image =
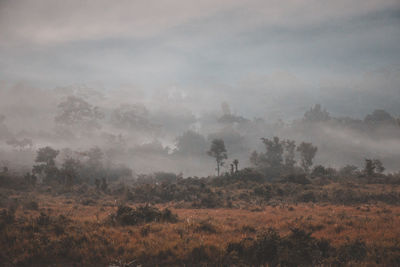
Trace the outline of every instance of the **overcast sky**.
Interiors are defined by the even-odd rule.
[[[0,0],[0,79],[3,84],[22,81],[36,86],[49,88],[74,84],[87,84],[104,88],[111,91],[122,86],[139,89],[149,95],[177,94],[189,104],[198,106],[215,105],[226,100],[236,111],[250,116],[272,114],[277,117],[285,117],[284,113],[303,112],[309,104],[319,102],[338,115],[356,115],[375,108],[385,108],[400,116],[400,0],[339,0],[333,1],[299,0],[294,1],[250,0],[154,1],[66,0]]]

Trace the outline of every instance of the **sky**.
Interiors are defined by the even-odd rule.
[[[342,0],[332,1],[298,0],[281,1],[269,0],[212,0],[194,1],[180,0],[164,1],[54,0],[0,0],[0,90],[10,84],[22,82],[38,87],[51,88],[76,84],[82,84],[110,91],[124,88],[151,101],[161,96],[174,97],[184,102],[198,113],[213,108],[218,108],[221,102],[228,102],[234,111],[249,117],[292,118],[301,115],[312,104],[321,103],[335,115],[361,116],[374,109],[383,108],[400,117],[400,13],[400,0]]]

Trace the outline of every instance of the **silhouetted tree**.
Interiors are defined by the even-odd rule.
[[[266,150],[266,154],[265,154],[268,166],[274,168],[279,169],[282,167],[283,155],[283,145],[280,141],[278,137],[274,137],[273,139],[262,138],[263,143],[265,144]]]
[[[377,173],[382,174],[385,169],[382,163],[379,159],[365,159],[365,162],[364,173],[368,175],[369,176],[375,175]]]
[[[313,164],[313,160],[315,156],[317,151],[317,147],[312,145],[312,143],[309,143],[303,142],[297,147],[297,151],[300,152],[301,160],[301,166],[303,167],[304,171],[308,173],[310,168]]]
[[[235,165],[235,172],[238,172],[238,168],[239,160],[238,159],[234,159],[233,162],[234,167]]]
[[[376,109],[378,110],[374,110],[372,114],[368,114],[365,118],[364,121],[367,123],[375,124],[380,123],[387,123],[394,124],[396,121],[394,117],[386,111],[382,109]]]
[[[210,149],[207,153],[208,153],[208,155],[213,157],[216,159],[217,167],[217,173],[219,177],[220,171],[220,167],[223,166],[224,162],[224,160],[228,158],[227,155],[225,145],[223,140],[221,139],[214,139],[212,142]]]
[[[370,176],[374,175],[375,171],[375,165],[372,159],[365,159],[365,162],[364,173],[368,175],[369,176]]]
[[[329,111],[328,113],[325,109],[322,109],[320,104],[316,104],[316,105],[306,112],[305,111],[304,117],[304,121],[313,122],[315,122],[326,121],[330,119]]]
[[[375,159],[374,158],[373,163],[375,167],[376,172],[380,174],[384,172],[385,169],[382,163],[379,159]]]
[[[59,151],[47,146],[48,147],[41,148],[37,151],[37,155],[35,161],[36,162],[40,164],[38,164],[33,166],[33,173],[41,174],[44,173],[45,175],[45,181],[47,182],[51,181],[56,180],[58,172],[58,170],[55,164],[55,159],[59,153]]]

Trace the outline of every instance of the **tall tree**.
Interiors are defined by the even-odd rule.
[[[368,175],[368,176],[372,176],[376,174],[376,173],[381,174],[383,173],[385,169],[382,163],[379,159],[365,159],[365,162],[364,173]]]
[[[217,171],[218,177],[220,174],[220,167],[223,166],[224,162],[224,160],[228,158],[227,155],[227,153],[224,142],[222,139],[214,139],[211,144],[210,150],[207,152],[209,156],[211,156],[215,158],[216,159],[217,167]]]
[[[283,159],[283,145],[279,138],[275,136],[273,139],[262,138],[262,140],[266,147],[266,157],[269,167],[278,169],[281,168]]]
[[[317,147],[312,145],[312,143],[309,143],[303,142],[297,147],[297,151],[300,152],[301,160],[301,166],[303,167],[304,171],[308,173],[310,168],[313,164],[313,160],[315,156],[317,151]]]
[[[365,174],[369,175],[370,176],[374,174],[375,174],[375,165],[373,160],[371,159],[365,159],[365,165],[364,170]]]
[[[233,162],[233,163],[235,167],[235,172],[238,172],[238,168],[239,160],[238,159],[234,159]]]

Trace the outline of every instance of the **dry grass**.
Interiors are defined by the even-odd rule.
[[[44,243],[39,238],[48,238],[50,243],[59,245],[60,255],[67,249],[66,258],[91,265],[95,262],[101,265],[106,265],[117,260],[121,262],[142,261],[153,258],[155,264],[166,264],[170,262],[183,262],[194,249],[203,246],[213,246],[217,253],[224,251],[229,243],[236,242],[248,237],[256,238],[257,234],[271,227],[276,228],[281,235],[289,235],[290,229],[298,228],[313,232],[312,237],[329,239],[334,248],[358,239],[376,247],[397,247],[400,240],[400,207],[383,204],[355,206],[344,206],[309,204],[266,206],[254,207],[253,211],[240,209],[174,209],[174,203],[157,206],[161,208],[169,208],[180,217],[178,223],[151,223],[135,226],[111,226],[108,222],[109,218],[117,209],[118,201],[109,196],[103,198],[92,205],[83,205],[81,199],[62,196],[52,196],[38,193],[35,198],[39,205],[38,211],[19,207],[15,215],[15,223],[7,228],[3,234],[1,248],[12,260],[9,264],[28,264],[35,261],[33,253],[54,258],[54,262],[63,264],[64,258],[56,259],[57,255],[48,255],[34,247]],[[41,230],[28,230],[35,227],[41,212],[53,218],[63,216],[68,220],[60,222],[58,227],[45,227]],[[69,237],[76,241],[64,244]],[[11,198],[18,199],[21,195],[15,194]],[[70,248],[62,247],[70,245],[76,247]]]

